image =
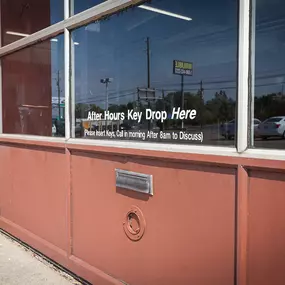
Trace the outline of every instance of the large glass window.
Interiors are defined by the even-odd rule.
[[[62,34],[57,37],[26,48],[6,56],[2,58],[2,91],[3,113],[3,132],[10,134],[19,134],[49,136],[65,136],[64,111],[64,95],[64,38]]]
[[[0,1],[1,21],[2,47],[20,39],[36,32],[64,19],[64,0],[2,0]]]
[[[71,14],[72,15],[74,15],[81,12],[93,7],[103,2],[109,1],[107,0],[70,0]]]
[[[253,3],[253,34],[253,50],[255,46],[255,53],[253,57],[254,62],[252,63],[254,78],[252,94],[253,94],[252,115],[252,139],[254,147],[263,148],[284,149],[285,147],[285,52],[285,0],[254,0]]]
[[[73,136],[96,139],[123,139],[145,141],[194,144],[223,145],[234,146],[235,128],[237,56],[237,1],[229,0],[205,1],[183,0],[154,0],[102,21],[72,31],[72,40],[78,44],[74,50],[75,82],[74,122]]]

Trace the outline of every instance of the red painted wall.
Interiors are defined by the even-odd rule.
[[[249,209],[250,217],[249,221],[248,250],[248,269],[251,274],[248,275],[249,284],[257,284],[261,285],[274,284],[280,285],[285,284],[285,210],[284,204],[285,198],[285,179],[284,174],[280,174],[264,171],[251,171],[249,179]]]
[[[79,258],[110,274],[131,284],[199,284],[208,285],[213,284],[228,285],[233,284],[234,262],[234,209],[235,173],[234,169],[196,166],[192,164],[179,164],[168,162],[155,162],[150,160],[136,159],[99,155],[88,155],[76,152],[71,157],[73,199],[73,254]],[[125,169],[138,172],[152,174],[154,178],[154,196],[147,199],[142,195],[138,195],[128,191],[116,190],[114,168]],[[122,224],[125,214],[131,205],[136,205],[142,210],[146,217],[146,233],[140,242],[130,242],[122,229]]]
[[[284,243],[285,237],[285,216],[283,202],[285,197],[284,162],[269,161],[226,157],[177,154],[93,147],[77,146],[66,144],[23,142],[1,138],[0,149],[0,211],[0,227],[16,236],[94,284],[122,284],[119,280],[134,285],[181,285],[190,284],[203,285],[214,284],[265,285],[270,284],[281,285],[285,283],[284,267],[285,263]],[[154,183],[154,197],[115,188],[115,168],[119,168],[153,175]],[[146,221],[146,230],[141,240],[134,242],[127,237],[123,229],[123,222],[128,211],[134,205],[141,209]]]

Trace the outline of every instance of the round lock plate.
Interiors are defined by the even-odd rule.
[[[134,206],[132,206],[130,210],[127,213],[123,222],[123,226],[125,233],[130,240],[136,241],[140,240],[144,234],[145,230],[146,223],[142,212],[138,207]]]

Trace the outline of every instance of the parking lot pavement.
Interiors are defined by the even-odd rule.
[[[36,255],[16,242],[0,232],[0,285],[81,285],[81,283],[77,281],[67,274],[57,269],[42,258]]]
[[[228,140],[222,137],[217,131],[209,129],[202,129],[203,135],[203,140],[202,145],[206,145],[227,146],[234,146],[235,142],[234,139]],[[285,150],[285,140],[281,138],[268,138],[267,140],[263,140],[259,138],[255,138],[254,143],[254,148],[272,149],[276,149]]]
[[[285,150],[285,140],[283,139],[276,139],[272,138],[271,140],[270,138],[266,140],[255,140],[254,142],[254,146],[255,148],[259,148],[274,149]]]

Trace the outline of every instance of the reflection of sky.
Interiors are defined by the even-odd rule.
[[[64,0],[50,0],[51,18],[51,24],[54,24],[59,22],[63,20],[64,16]]]
[[[256,55],[256,78],[261,78],[256,80],[256,95],[278,92],[282,92],[282,85],[285,81],[285,55],[284,51],[285,47],[285,0],[256,0],[257,4],[256,13]]]
[[[219,0],[220,6],[227,7],[229,13],[222,18],[217,17],[213,10],[220,8],[208,0],[209,9],[204,9],[204,4],[197,4],[197,1],[166,1],[151,1],[154,7],[191,17],[194,21],[186,21],[137,8],[133,10],[118,16],[113,16],[110,20],[100,23],[100,32],[89,32],[84,28],[80,28],[73,33],[75,40],[82,43],[76,53],[76,78],[81,78],[79,74],[84,68],[88,70],[88,77],[83,81],[78,82],[77,95],[78,101],[87,101],[93,98],[88,94],[89,88],[96,97],[96,102],[104,101],[104,85],[100,84],[100,78],[113,77],[114,81],[110,87],[110,93],[114,93],[113,97],[125,98],[124,94],[133,93],[124,100],[131,100],[135,95],[136,87],[147,87],[147,71],[146,38],[150,37],[151,63],[151,87],[161,89],[180,90],[180,77],[172,74],[172,64],[174,59],[193,61],[194,65],[194,76],[185,78],[185,88],[197,90],[199,85],[193,85],[201,80],[224,79],[235,78],[236,70],[236,39],[237,35],[236,6],[235,1]],[[85,55],[88,55],[88,61],[83,64]],[[220,51],[220,46],[223,46],[223,52]],[[220,69],[216,70],[218,62]],[[232,87],[236,87],[233,81]]]
[[[88,9],[105,1],[103,0],[71,0],[71,6],[73,9],[74,14],[76,14]]]
[[[224,89],[230,97],[235,97],[236,78],[237,32],[237,0],[205,0],[201,1],[193,0],[154,0],[151,5],[157,8],[190,17],[194,20],[186,21],[137,8],[119,15],[112,16],[109,20],[79,28],[72,33],[75,41],[81,44],[75,47],[76,89],[77,102],[81,102],[103,104],[105,100],[105,86],[100,83],[100,79],[111,76],[115,80],[109,85],[110,103],[126,102],[135,98],[137,87],[147,87],[147,69],[146,38],[150,37],[151,87],[168,91],[180,90],[180,77],[172,74],[172,63],[174,59],[189,61],[194,63],[194,76],[185,78],[185,90],[196,92],[199,87],[198,83],[203,80],[205,91],[205,99],[211,99],[216,91]],[[256,0],[257,4],[256,59],[256,95],[281,91],[285,73],[285,0]],[[75,14],[102,1],[79,0],[74,0]],[[60,52],[62,58],[53,61],[55,65],[63,66],[63,53]]]

